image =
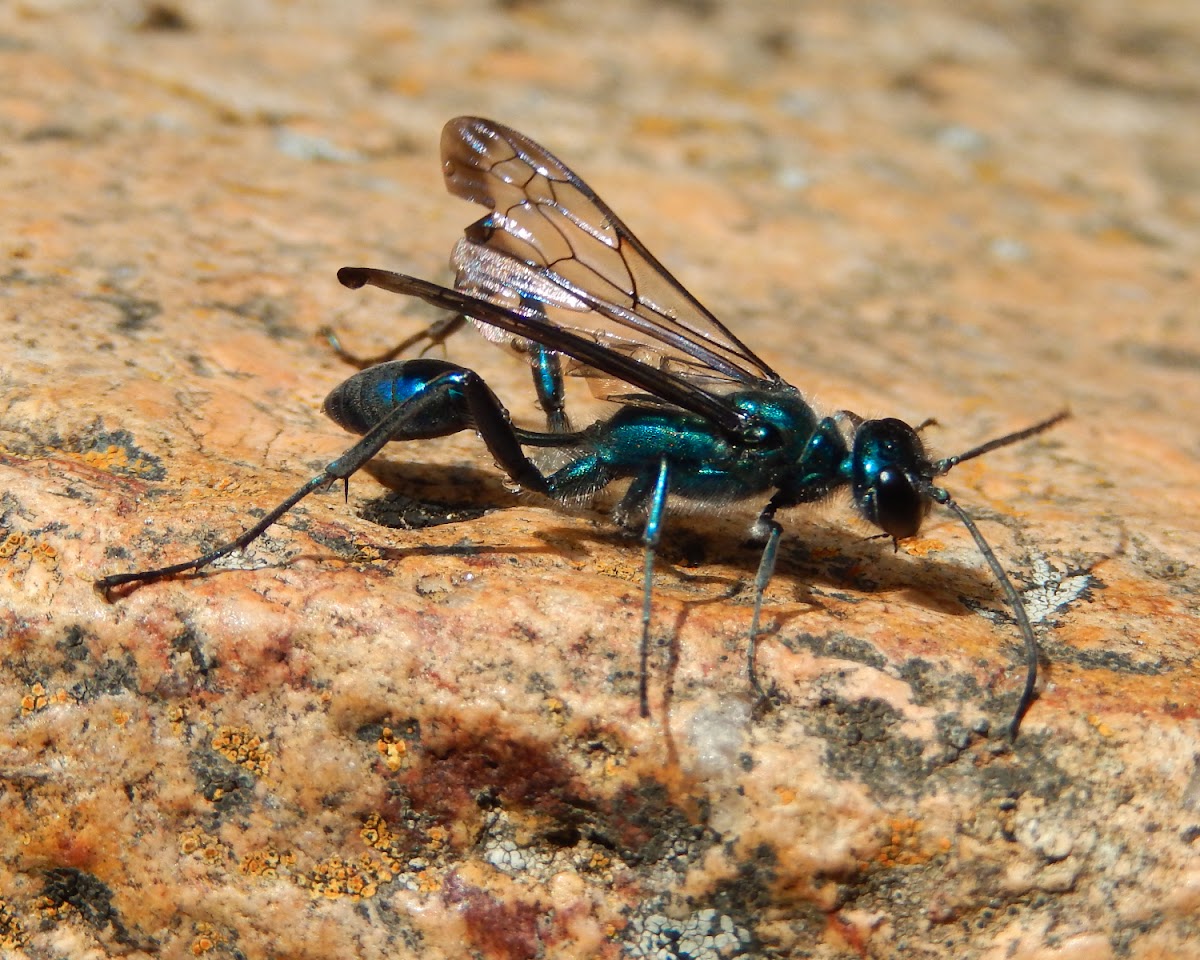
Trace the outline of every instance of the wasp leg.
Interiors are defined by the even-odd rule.
[[[336,331],[331,326],[324,326],[318,330],[318,334],[324,338],[337,357],[343,361],[362,370],[385,362],[392,361],[418,344],[425,342],[419,354],[421,358],[436,346],[444,347],[446,340],[464,326],[467,318],[460,314],[442,317],[430,324],[424,329],[406,338],[392,348],[378,355],[369,357],[361,357],[345,349]]]
[[[342,425],[363,434],[363,438],[275,507],[242,535],[196,558],[159,568],[109,576],[97,580],[95,585],[106,597],[113,588],[130,583],[150,583],[191,571],[198,571],[224,556],[249,545],[310,493],[335,481],[347,481],[391,441],[444,436],[472,427],[479,432],[491,454],[512,479],[527,489],[548,493],[546,479],[524,455],[504,408],[479,375],[470,370],[441,361],[427,359],[381,365],[361,372],[335,389],[326,402],[326,410]]]
[[[648,695],[648,667],[653,573],[656,548],[660,540],[664,522],[669,480],[668,462],[665,457],[660,459],[652,473],[636,474],[629,488],[612,512],[614,521],[627,529],[634,522],[633,518],[644,511],[646,518],[642,536],[645,552],[639,688],[639,709],[642,716],[649,716]],[[546,493],[558,499],[567,500],[592,494],[611,483],[618,475],[605,456],[593,449],[583,452],[546,479]],[[585,445],[595,438],[588,433],[567,435],[541,434],[519,431],[523,443],[549,447],[555,439],[561,443],[568,435]]]
[[[772,577],[777,557],[778,547],[782,533],[782,527],[773,517],[779,506],[773,498],[762,511],[753,528],[754,538],[765,539],[763,551],[754,582],[754,606],[747,644],[747,676],[757,702],[762,703],[768,698],[758,679],[756,667],[757,643],[764,592]]]
[[[648,667],[652,602],[652,586],[656,547],[660,541],[663,527],[669,482],[668,460],[664,457],[659,460],[655,473],[637,475],[613,513],[614,520],[623,526],[628,526],[633,516],[644,509],[646,516],[642,537],[645,552],[643,593],[642,630],[640,646],[639,706],[641,716],[649,717],[648,694]]]
[[[829,493],[831,486],[827,479],[836,463],[845,456],[845,447],[838,437],[835,418],[824,418],[818,426],[805,451],[803,461],[818,466],[797,484],[778,489],[761,512],[751,531],[753,539],[763,544],[763,551],[754,581],[755,597],[747,648],[747,674],[752,689],[760,704],[766,700],[766,694],[757,677],[757,645],[764,594],[775,568],[782,527],[774,518],[778,510],[818,501]]]
[[[556,434],[563,434],[571,431],[571,423],[565,411],[565,393],[560,354],[535,344],[531,358],[535,390],[539,405],[545,414],[549,431]]]
[[[560,354],[532,341],[527,341],[534,385],[538,402],[546,418],[548,429],[551,433],[567,433],[572,429],[565,411],[565,391]],[[543,302],[532,296],[523,296],[520,301],[522,313],[532,314],[545,323],[550,323]]]
[[[667,497],[669,472],[667,459],[663,457],[660,462],[649,504],[643,538],[645,550],[642,631],[640,650],[639,702],[641,716],[649,717],[647,682],[653,571],[656,547],[660,539]]]

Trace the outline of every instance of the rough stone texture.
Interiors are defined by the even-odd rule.
[[[901,957],[1082,960],[1200,957],[1200,795],[1196,596],[1200,578],[1200,283],[1200,7],[1175,2],[594,4],[16,2],[0,6],[0,323],[7,345],[0,373],[0,948],[13,957]],[[1049,435],[962,466],[948,480],[1023,588],[1044,645],[1043,689],[1013,750],[1000,735],[1021,679],[1015,630],[968,535],[943,514],[896,554],[847,517],[846,503],[790,514],[759,662],[779,702],[752,717],[742,665],[755,551],[743,542],[754,508],[671,520],[655,587],[650,721],[636,715],[642,552],[602,517],[512,497],[472,435],[394,448],[341,493],[312,497],[227,571],[141,589],[107,604],[91,588],[95,576],[184,558],[228,537],[343,450],[348,440],[318,413],[321,397],[350,371],[316,334],[327,323],[363,352],[386,347],[434,318],[423,306],[336,285],[338,266],[364,263],[446,280],[445,257],[462,227],[481,213],[442,193],[436,149],[441,123],[463,112],[497,117],[541,140],[584,175],[695,293],[824,408],[942,421],[929,437],[949,453],[1069,406],[1075,417]],[[510,357],[465,334],[448,351],[484,374],[521,420],[537,423],[526,374]]]

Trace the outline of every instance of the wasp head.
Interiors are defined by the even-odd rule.
[[[928,491],[934,470],[914,427],[898,419],[888,418],[860,422],[854,434],[851,483],[853,499],[862,516],[896,541],[915,536],[932,504]]]

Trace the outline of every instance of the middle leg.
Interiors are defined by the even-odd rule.
[[[649,659],[653,572],[657,545],[660,541],[664,522],[670,474],[667,457],[661,457],[655,471],[637,476],[616,508],[613,512],[614,519],[623,526],[629,526],[634,516],[644,510],[646,517],[642,538],[644,549],[644,566],[642,628],[639,653],[639,707],[641,716],[649,717],[648,694],[648,663]]]

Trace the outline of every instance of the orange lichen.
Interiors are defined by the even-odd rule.
[[[389,880],[400,874],[407,874],[418,890],[426,893],[441,890],[442,882],[438,868],[425,864],[426,856],[435,856],[445,851],[451,839],[450,829],[440,825],[431,826],[423,837],[395,832],[379,814],[373,813],[366,818],[360,831],[360,836],[364,843],[379,855],[382,862],[379,881]]]
[[[940,838],[935,845],[937,849],[932,850],[922,844],[919,832],[919,823],[915,818],[900,817],[888,819],[887,826],[889,833],[888,839],[876,855],[876,863],[887,868],[926,863],[934,856],[949,849],[950,844],[948,838]]]
[[[65,689],[60,688],[52,693],[48,692],[41,682],[35,682],[29,689],[28,693],[23,696],[20,702],[21,706],[22,716],[27,716],[45,709],[52,704],[62,704],[67,702],[69,698]]]
[[[10,532],[0,543],[0,559],[9,559],[25,545],[29,539],[27,535],[19,532]]]
[[[378,893],[378,884],[392,879],[392,875],[384,866],[365,854],[355,863],[334,855],[319,863],[307,873],[298,877],[296,882],[303,888],[308,889],[313,896],[334,899],[346,897],[356,901],[373,897]]]
[[[281,853],[269,846],[265,850],[255,851],[246,856],[239,865],[239,870],[243,875],[260,877],[266,879],[277,879],[282,868],[285,872],[295,864],[295,855],[287,851]]]
[[[383,727],[380,738],[376,742],[376,749],[386,766],[394,772],[409,765],[408,746],[404,739],[397,738],[390,727]]]
[[[178,735],[182,734],[184,725],[187,721],[187,710],[185,706],[177,704],[168,709],[167,718],[172,726],[172,732]]]
[[[450,836],[449,829],[439,825],[435,825],[427,832],[428,845],[431,851],[436,852],[442,850],[445,846]]]
[[[386,821],[378,813],[372,813],[367,817],[360,831],[360,837],[366,845],[377,852],[381,857],[384,865],[393,874],[405,871],[412,854],[410,845],[405,842],[406,838],[394,832]]]
[[[599,849],[594,849],[589,855],[585,866],[590,870],[598,872],[608,871],[612,864],[612,859],[603,851]]]
[[[552,720],[560,726],[564,724],[567,718],[566,704],[559,697],[549,697],[544,701],[544,705]]]
[[[189,856],[194,856],[210,864],[214,864],[225,858],[226,850],[223,844],[215,837],[199,830],[194,829],[185,831],[179,835],[178,846],[180,853]]]
[[[795,790],[787,786],[779,785],[774,788],[777,795],[781,803],[786,804],[790,804],[794,802],[796,798],[796,794]]]
[[[28,693],[22,697],[21,702],[22,715],[26,716],[44,709],[48,706],[49,702],[43,683],[36,682],[31,687]]]
[[[0,899],[0,950],[18,950],[26,943],[26,937],[18,916],[7,901]]]
[[[918,557],[924,557],[941,552],[946,548],[944,542],[935,538],[922,538],[904,541],[903,548],[906,553]]]
[[[246,728],[220,727],[214,737],[210,746],[229,761],[246,769],[257,776],[264,776],[269,770],[271,757],[261,738]]]
[[[59,557],[57,549],[48,543],[38,541],[31,549],[31,554],[34,560],[51,571],[57,570],[59,563]]]
[[[194,926],[194,936],[190,949],[194,956],[201,956],[213,950],[220,942],[213,925],[206,922],[197,922]]]
[[[83,453],[81,459],[87,464],[109,472],[131,472],[131,466],[127,451],[119,445],[111,444],[105,448],[90,450]]]
[[[439,875],[427,868],[420,871],[416,874],[418,892],[425,893],[433,893],[438,892],[443,889],[443,883]]]
[[[379,814],[373,812],[367,818],[360,831],[360,837],[369,847],[380,850],[387,849],[392,838],[392,834],[387,824]]]
[[[1087,722],[1103,737],[1107,738],[1113,736],[1113,729],[1098,717],[1094,715],[1088,715],[1086,718]]]

